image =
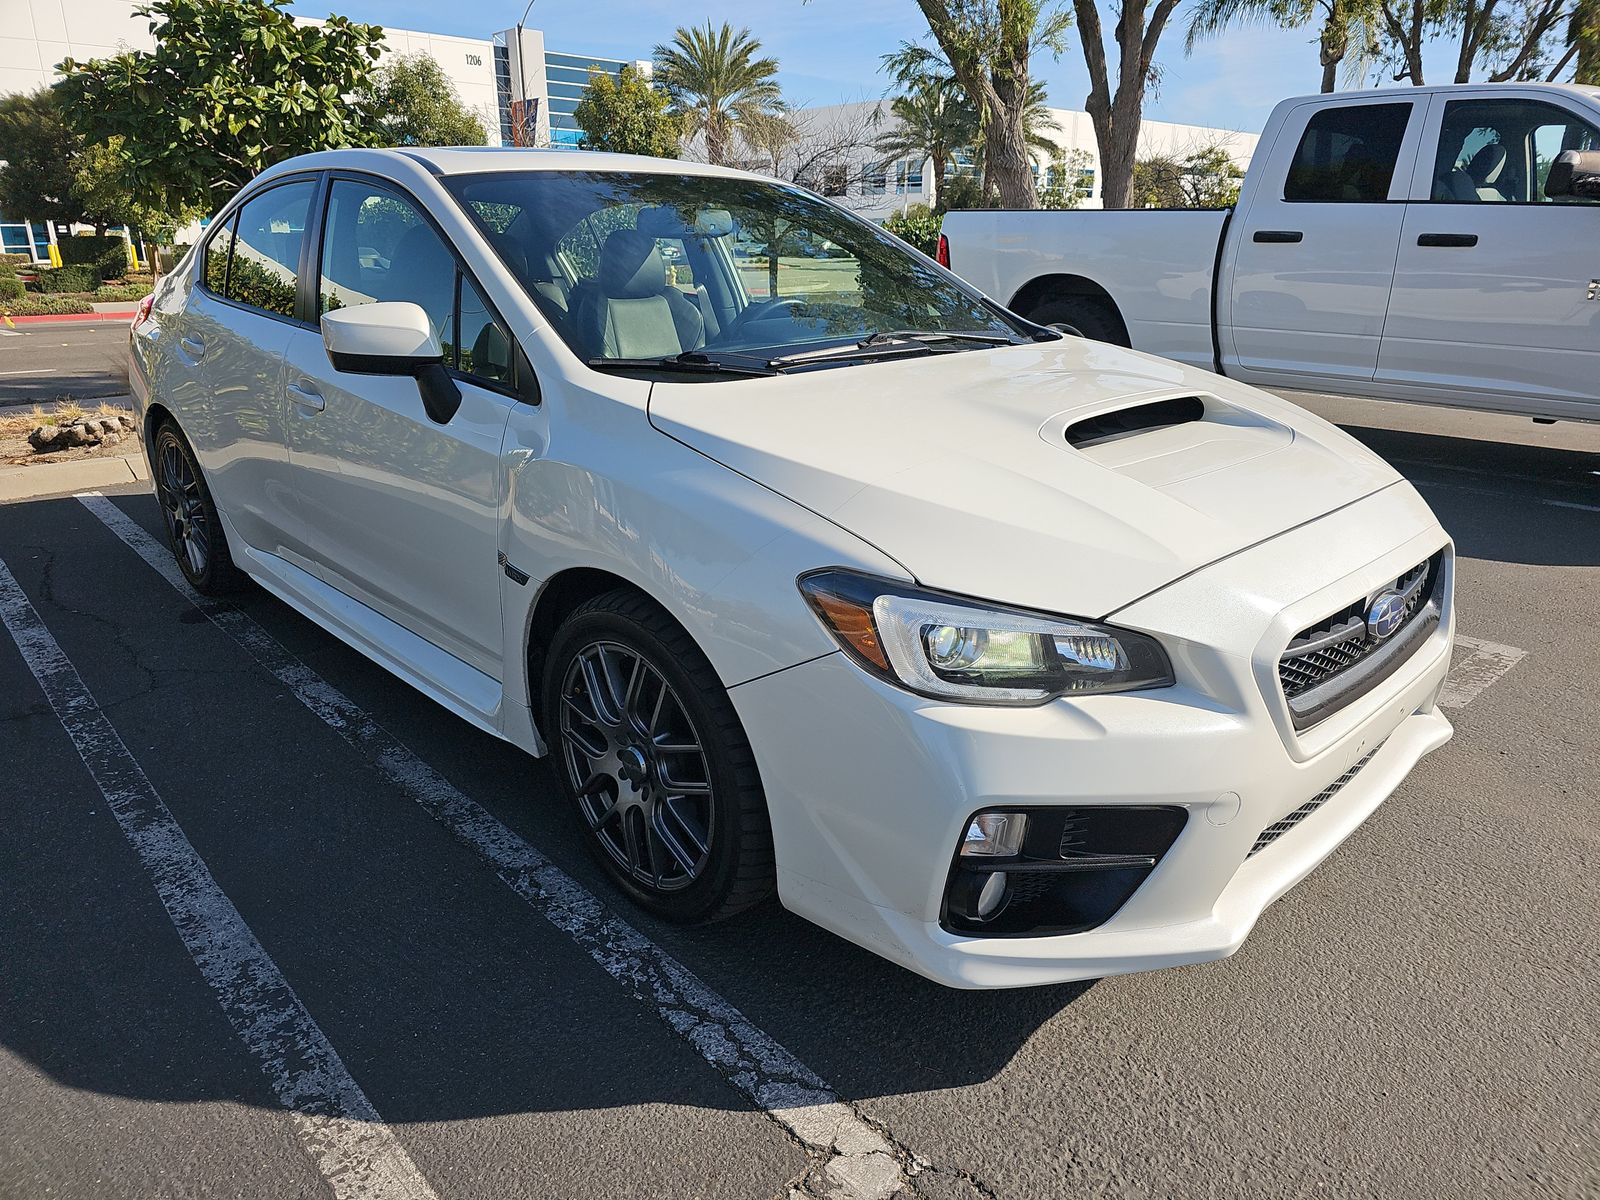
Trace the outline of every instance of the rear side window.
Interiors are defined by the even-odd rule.
[[[510,388],[513,384],[512,345],[506,329],[496,320],[472,282],[459,272],[456,256],[409,199],[378,185],[337,178],[330,189],[320,261],[319,312],[382,301],[415,303],[424,310],[444,353],[446,365],[487,382]]]
[[[312,181],[302,181],[271,188],[245,202],[233,225],[235,230],[224,295],[230,300],[285,317],[294,318],[300,250],[303,243],[314,187]],[[208,250],[208,286],[210,282],[211,257]]]
[[[1325,109],[1313,115],[1307,126],[1288,171],[1283,199],[1302,202],[1377,203],[1387,200],[1412,107],[1410,103],[1349,105]]]

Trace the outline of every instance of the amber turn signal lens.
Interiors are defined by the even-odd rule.
[[[839,640],[868,662],[884,671],[889,669],[888,660],[878,639],[870,607],[864,607],[846,598],[819,590],[808,597],[813,607]]]

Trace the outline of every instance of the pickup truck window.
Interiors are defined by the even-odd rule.
[[[1413,104],[1405,103],[1336,106],[1316,112],[1308,123],[1286,177],[1284,199],[1291,202],[1380,203],[1387,199]]]
[[[1544,192],[1544,181],[1555,158],[1564,150],[1590,150],[1600,146],[1600,134],[1588,123],[1561,107],[1538,100],[1454,100],[1445,107],[1435,164],[1431,200],[1444,203],[1552,203]],[[1562,203],[1595,203],[1563,197]]]

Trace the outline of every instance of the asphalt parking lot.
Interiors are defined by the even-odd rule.
[[[127,370],[128,322],[124,319],[18,325],[14,330],[0,325],[0,407],[44,403],[65,398],[84,400],[120,395],[128,391]]]
[[[1313,399],[1414,479],[1459,543],[1459,650],[1449,698],[1457,733],[1320,869],[1268,911],[1240,953],[1222,963],[1042,990],[959,994],[922,981],[769,905],[709,930],[658,925],[616,899],[560,809],[549,768],[471,729],[261,591],[200,608],[161,573],[155,502],[136,487],[100,500],[66,496],[0,506],[0,754],[0,1197],[762,1197],[909,1194],[931,1197],[1600,1196],[1600,1041],[1594,995],[1600,957],[1600,429],[1374,403]]]

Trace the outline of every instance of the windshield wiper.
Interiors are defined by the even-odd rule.
[[[948,341],[964,341],[995,345],[1015,345],[1020,343],[1013,336],[987,331],[938,330],[898,330],[874,333],[855,343],[782,356],[768,361],[767,366],[777,369],[814,362],[895,357],[926,353],[936,353],[935,344]]]
[[[696,351],[687,351],[676,355],[653,358],[618,358],[596,357],[587,360],[587,365],[595,369],[640,370],[702,374],[722,374],[746,376],[771,376],[779,373],[770,366],[756,365],[746,366],[722,362]]]

